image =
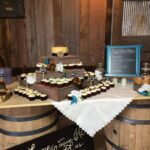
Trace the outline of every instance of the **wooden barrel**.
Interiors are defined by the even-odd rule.
[[[35,107],[17,108],[1,109],[0,112],[0,150],[4,150],[6,149],[25,142],[30,140],[41,136],[54,131],[57,129],[57,123],[58,119],[57,112],[55,108],[51,106],[44,106],[40,107]]]
[[[150,104],[150,100],[135,100],[121,113],[112,121],[104,128],[105,138],[105,142],[107,149],[108,150],[113,150],[111,149],[120,150],[150,150]]]

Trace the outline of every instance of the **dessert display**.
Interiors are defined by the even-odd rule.
[[[105,92],[112,87],[114,87],[114,83],[110,81],[106,80],[102,80],[100,81],[96,80],[95,75],[95,73],[90,71],[86,71],[83,67],[83,63],[81,62],[77,56],[72,55],[68,55],[68,48],[66,47],[52,47],[51,51],[52,55],[53,56],[42,56],[39,60],[36,65],[36,71],[33,73],[22,73],[20,76],[20,86],[14,89],[14,94],[20,96],[21,96],[29,100],[29,101],[33,101],[38,99],[43,101],[49,98],[53,100],[60,101],[66,99],[66,98],[71,99],[72,94],[68,94],[72,91],[77,90],[81,92],[82,94],[82,98],[85,99],[92,96],[99,94],[102,92]],[[6,94],[6,90],[4,86],[5,85],[0,84],[0,95],[5,94]]]
[[[47,79],[42,79],[40,84],[47,86],[54,87],[58,87],[59,88],[70,85],[73,81],[73,78],[51,78]]]
[[[109,89],[113,87],[114,87],[115,83],[114,85],[114,82],[106,80],[104,81],[103,81],[95,85],[87,87],[78,91],[82,92],[81,93],[82,99],[84,99],[88,98],[92,96],[94,96],[101,93],[101,92],[105,92]],[[67,97],[70,101],[72,97],[72,95],[70,92]]]
[[[82,76],[83,78],[84,74],[85,68],[84,70],[82,62],[78,59],[78,57],[77,56],[69,55],[67,56],[60,57],[52,56],[44,56],[39,59],[39,61],[40,63],[37,64],[48,63],[45,72],[45,78],[61,78],[65,73],[65,77],[70,78],[75,75],[76,76]],[[41,78],[42,80],[42,75],[40,69],[37,69],[36,72],[37,78],[37,82],[40,82]],[[60,71],[56,68],[61,68],[61,70]]]
[[[47,100],[48,96],[45,94],[38,91],[34,90],[30,88],[27,88],[22,86],[18,86],[18,87],[14,89],[14,93],[17,95],[24,97],[31,101],[33,101],[37,99],[44,100],[42,101]]]

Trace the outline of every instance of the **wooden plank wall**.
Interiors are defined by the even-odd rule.
[[[104,54],[105,36],[105,29],[106,11],[106,7],[107,1],[95,0],[55,0],[54,3],[54,28],[57,30],[54,30],[55,40],[55,45],[60,45],[60,44],[69,46],[70,52],[72,54],[78,55],[81,61],[83,61],[84,65],[87,66],[96,66],[101,60],[102,62],[104,58]]]
[[[101,61],[103,61],[104,57],[105,33],[106,7],[107,1],[97,0],[37,0],[24,0],[25,10],[25,18],[17,19],[0,19],[0,54],[4,56],[7,66],[16,67],[21,67],[25,66],[30,67],[34,67],[37,62],[39,57],[45,55],[50,55],[50,48],[53,46],[60,46],[64,45],[69,47],[70,54],[78,55],[83,62],[85,66],[95,66]]]
[[[145,46],[142,49],[142,61],[150,61],[150,36],[121,36],[122,19],[122,15],[123,11],[122,10],[123,4],[123,0],[114,0],[114,5],[113,3],[114,8],[113,17],[113,21],[112,42],[113,45],[135,45],[139,44]]]

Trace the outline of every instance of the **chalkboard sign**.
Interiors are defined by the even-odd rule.
[[[106,49],[106,76],[114,76],[127,77],[136,76],[140,74],[140,54],[141,46],[139,45],[129,45],[127,46],[107,46]]]
[[[13,147],[7,150],[94,150],[93,140],[94,139],[89,136],[82,130],[76,125],[74,124],[60,130],[53,132],[43,136],[30,141],[17,146]]]

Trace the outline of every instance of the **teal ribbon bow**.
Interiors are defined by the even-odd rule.
[[[77,98],[76,96],[72,96],[71,99],[71,104],[77,104],[78,99]]]

